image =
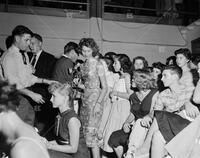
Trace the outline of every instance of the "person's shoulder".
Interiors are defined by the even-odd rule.
[[[13,53],[9,51],[6,51],[1,58],[1,59],[3,62],[3,63],[7,62],[5,63],[12,62],[16,61],[17,57],[17,53]]]
[[[24,141],[20,141],[13,146],[10,153],[11,154],[11,158],[27,158],[27,157],[31,158],[31,155],[35,153],[31,153],[34,151],[35,145],[31,143],[31,142],[27,140],[22,140]]]
[[[162,96],[160,97],[165,96],[167,95],[172,92],[169,90],[171,89],[167,88],[158,94],[160,95],[158,96]]]
[[[65,66],[64,65],[66,66],[73,65],[73,61],[72,63],[71,59],[61,56],[57,61],[56,64],[59,65]]]
[[[97,66],[98,66],[104,67],[104,63],[105,65],[106,63],[105,64],[104,61],[100,59],[101,60],[93,59],[93,62],[97,62]]]
[[[55,60],[56,59],[55,56],[50,53],[46,52],[47,51],[42,51],[42,55],[43,53],[47,58]]]
[[[130,74],[128,73],[124,73],[124,78],[126,78],[130,79]]]
[[[133,100],[136,96],[136,92],[134,92],[129,96],[129,100]]]
[[[80,120],[78,119],[79,118],[74,116],[70,118],[68,124],[68,126],[75,126],[79,128],[80,128],[81,124]]]

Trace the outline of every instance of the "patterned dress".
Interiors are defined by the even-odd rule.
[[[99,76],[104,75],[104,70],[103,66],[98,60],[93,58],[94,59],[88,59],[85,63],[81,69],[84,85],[85,87],[83,97],[82,99],[83,103],[82,107],[80,109],[80,116],[83,126],[83,130],[86,141],[87,146],[89,147],[93,147],[97,145],[99,141],[97,135],[98,129],[101,121],[103,110],[103,104],[99,110],[99,112],[94,113],[94,108],[99,97],[101,90],[100,85],[100,81]]]

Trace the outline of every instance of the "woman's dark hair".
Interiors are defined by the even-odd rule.
[[[117,53],[113,52],[109,52],[105,53],[104,57],[106,57],[114,59],[116,57]]]
[[[132,77],[135,83],[137,88],[140,89],[148,89],[157,88],[156,81],[153,77],[153,76],[151,72],[148,71],[150,70],[144,69],[137,69],[139,70],[135,70],[133,74],[133,77]]]
[[[0,80],[0,112],[9,111],[9,110],[16,111],[16,109],[19,104],[18,91],[16,89],[16,85],[11,85],[6,81],[4,81]]]
[[[175,56],[179,55],[177,54],[181,54],[184,55],[189,61],[191,58],[191,51],[187,48],[181,48],[179,49],[174,52]]]
[[[120,63],[122,71],[127,73],[131,74],[131,68],[132,64],[130,58],[125,54],[117,54],[116,58]]]
[[[154,68],[157,68],[158,69],[162,72],[165,66],[163,63],[159,62],[156,62],[152,64],[153,69]]]
[[[93,52],[92,51],[92,56],[95,57],[96,56],[100,56],[99,53],[100,55],[99,50],[99,48],[94,39],[92,38],[82,38],[79,43],[79,46],[82,51],[82,47],[85,46],[91,48]]]
[[[63,84],[56,82],[54,83],[52,83],[49,87],[48,89],[51,94],[56,91],[63,96],[68,96],[69,98],[69,105],[72,109],[73,107],[73,101],[74,95],[72,87],[68,84],[66,83],[67,84]]]
[[[191,62],[192,60],[193,64],[198,65],[198,64],[200,61],[200,55],[198,54],[199,55],[195,54],[192,54],[191,57]]]
[[[135,70],[134,65],[136,60],[142,60],[144,67],[145,68],[149,67],[148,66],[148,63],[146,59],[145,58],[141,56],[136,56],[138,57],[133,58],[132,65],[133,66],[132,69]]]
[[[107,65],[109,71],[114,72],[115,72],[114,69],[113,65],[114,61],[111,57],[104,57],[103,59]]]
[[[169,56],[166,60],[166,65],[173,65],[177,65],[176,60],[176,56]],[[172,60],[172,64],[171,63]]]

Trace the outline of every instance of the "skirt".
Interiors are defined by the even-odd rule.
[[[167,142],[168,142],[181,131],[189,124],[190,124],[190,121],[176,114],[165,111],[155,111],[155,117],[157,121],[159,129],[161,133],[166,141]]]

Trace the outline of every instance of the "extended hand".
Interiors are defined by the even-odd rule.
[[[185,109],[187,116],[190,116],[188,117],[194,118],[198,116],[200,112],[199,111],[197,107],[191,103],[190,103],[186,105],[185,104]]]
[[[130,131],[131,126],[130,123],[124,123],[123,126],[123,130],[125,133],[129,133]]]
[[[32,93],[30,97],[33,98],[31,99],[37,103],[41,103],[40,104],[46,103],[45,102],[42,97],[43,96],[37,93]]]

